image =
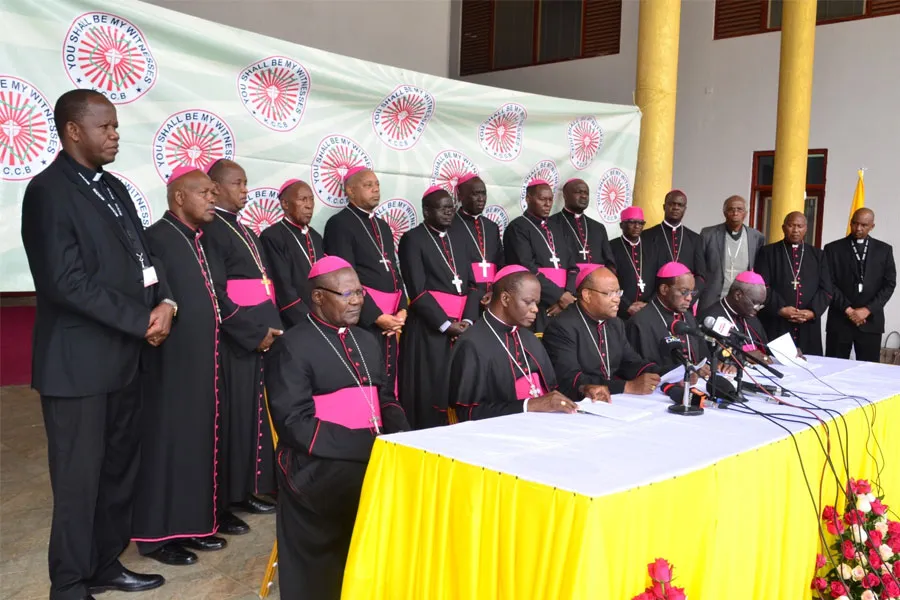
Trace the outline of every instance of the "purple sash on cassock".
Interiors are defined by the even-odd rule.
[[[467,298],[464,296],[436,291],[428,290],[428,292],[437,302],[445,312],[448,317],[456,321],[461,320],[464,310]]]
[[[533,372],[531,375],[531,379],[525,376],[518,378],[515,383],[516,395],[517,399],[524,401],[526,399],[533,398],[530,391],[532,384],[539,390],[539,396],[544,394],[541,384],[540,378],[538,373]]]
[[[538,272],[544,275],[549,280],[562,288],[566,288],[567,270],[560,268],[539,268]]]
[[[374,410],[379,427],[381,426],[381,414],[377,388],[373,386],[365,386],[361,388],[354,386],[341,389],[328,394],[313,395],[316,411],[316,418],[352,429],[365,429],[373,427],[372,420],[372,412],[366,400],[366,396],[373,402]]]
[[[393,315],[397,312],[401,296],[401,291],[389,292],[384,292],[369,287],[363,286],[369,295],[383,313]]]
[[[476,283],[492,283],[496,272],[496,265],[492,263],[487,263],[487,269],[486,267],[487,276],[484,276],[482,272],[481,263],[472,263],[472,269],[474,277]]]
[[[240,306],[256,306],[263,303],[268,300],[275,304],[274,291],[274,287],[271,281],[269,282],[268,293],[262,279],[233,279],[227,281],[227,295],[234,303]]]

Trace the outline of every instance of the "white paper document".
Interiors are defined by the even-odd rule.
[[[619,421],[623,421],[627,422],[634,421],[651,416],[651,412],[617,404],[613,404],[604,402],[593,402],[590,398],[586,398],[576,404],[578,407],[579,411]]]
[[[807,368],[809,365],[807,359],[798,357],[798,351],[794,342],[790,334],[786,333],[775,340],[769,342],[768,346],[776,362],[783,365],[797,366]]]

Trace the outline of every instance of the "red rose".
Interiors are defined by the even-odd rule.
[[[843,522],[837,519],[828,522],[826,526],[828,532],[832,535],[839,535],[843,533],[845,529]]]
[[[836,516],[836,512],[834,506],[826,506],[823,511],[822,516],[823,521],[832,521]]]
[[[868,542],[872,547],[876,549],[883,544],[883,534],[877,530],[873,530],[868,533],[869,538]]]
[[[900,533],[895,534],[891,534],[891,536],[888,540],[887,543],[894,553],[900,553]]]
[[[876,572],[880,572],[882,564],[882,560],[880,557],[878,552],[874,549],[870,549],[868,553],[868,559],[871,566]]]
[[[672,573],[671,566],[665,559],[659,558],[656,561],[648,565],[648,572],[651,579],[656,582],[670,582],[672,578]]]
[[[851,540],[844,540],[841,545],[841,549],[842,553],[844,559],[848,561],[853,560],[856,555],[856,548],[854,544]]]
[[[825,566],[827,562],[826,558],[822,555],[821,554],[817,554],[816,559],[816,570],[820,569]]]
[[[833,598],[837,598],[847,594],[847,590],[845,585],[839,581],[832,581],[830,585],[830,592]]]
[[[652,593],[648,592],[644,592],[634,597],[632,600],[654,600],[654,597]]]
[[[810,588],[813,590],[821,592],[828,588],[828,584],[826,580],[820,577],[815,577],[812,581]]]
[[[881,582],[880,578],[875,574],[870,572],[866,574],[861,583],[864,588],[869,589],[879,586]]]
[[[844,522],[848,525],[861,524],[865,523],[865,515],[862,511],[855,509],[846,512],[844,516]]]
[[[896,521],[888,521],[888,532],[892,535],[900,535],[900,522]]]
[[[871,493],[871,487],[870,483],[866,480],[857,480],[857,494],[867,494]]]
[[[682,588],[671,588],[668,595],[667,600],[686,600],[686,595]]]
[[[896,598],[900,597],[900,586],[895,581],[891,581],[884,585],[883,593],[884,597],[891,598]]]
[[[876,515],[880,516],[884,515],[888,507],[887,505],[882,504],[881,500],[876,498],[876,500],[870,503],[872,512]]]
[[[900,558],[893,563],[893,575],[896,579],[900,580]]]
[[[652,586],[648,588],[651,592],[652,596],[655,600],[666,600],[666,592],[668,588],[668,584],[663,582],[654,582]]]

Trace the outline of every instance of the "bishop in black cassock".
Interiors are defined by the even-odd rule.
[[[482,215],[487,201],[487,193],[485,184],[477,175],[470,173],[458,178],[457,191],[460,207],[451,227],[451,232],[461,234],[472,260],[471,269],[472,275],[482,295],[486,294],[496,273],[504,264],[503,246],[497,224]]]
[[[454,409],[459,421],[480,419],[524,412],[575,412],[575,404],[556,390],[556,379],[552,364],[542,344],[528,328],[532,325],[537,315],[541,293],[539,280],[521,265],[509,265],[498,272],[493,285],[491,301],[481,320],[465,332],[454,346],[443,383],[444,405]]]
[[[243,169],[234,162],[222,159],[213,164],[209,171],[210,177],[217,184],[215,220],[204,228],[203,245],[223,261],[226,277],[225,285],[217,290],[220,297],[226,296],[243,309],[232,315],[223,313],[223,320],[240,319],[248,321],[240,331],[249,333],[238,335],[228,329],[220,351],[225,387],[225,402],[220,413],[222,420],[222,494],[228,504],[235,504],[251,512],[272,512],[275,507],[252,496],[274,492],[273,447],[263,386],[264,354],[282,328],[264,250],[255,234],[237,220],[237,212],[246,203],[247,179]]]
[[[757,315],[764,305],[767,293],[764,279],[757,272],[745,271],[737,275],[726,296],[720,300],[706,307],[698,316],[698,320],[702,322],[706,317],[723,318],[730,322],[734,330],[746,337],[741,349],[761,361],[771,363],[767,347],[768,337]],[[733,358],[722,356],[728,362],[734,362]]]
[[[302,321],[308,312],[310,296],[307,277],[312,265],[324,255],[322,236],[310,226],[315,204],[312,190],[307,183],[297,179],[290,179],[281,186],[279,196],[285,216],[281,221],[262,232],[260,238],[270,265],[277,303],[285,326],[290,327]]]
[[[655,390],[660,381],[656,364],[641,357],[630,345],[626,337],[624,323],[616,317],[621,291],[615,274],[611,270],[594,265],[592,269],[582,272],[579,276],[576,301],[548,325],[542,340],[554,367],[560,391],[576,402],[588,397],[597,400],[610,401],[610,394],[649,394]]]
[[[623,320],[627,320],[647,304],[656,293],[656,273],[660,265],[654,245],[643,242],[642,234],[645,223],[643,209],[633,206],[622,210],[620,226],[623,235],[611,242],[612,250],[617,266],[616,274],[623,293],[619,306],[618,317]]]
[[[666,196],[664,202],[664,218],[663,222],[647,230],[643,235],[643,239],[650,245],[654,246],[660,265],[670,261],[686,265],[694,275],[697,293],[692,304],[696,304],[705,284],[706,265],[703,244],[699,234],[683,225],[683,220],[687,206],[687,198],[685,193],[679,190],[672,190]]]
[[[446,408],[437,404],[452,343],[478,318],[482,294],[476,285],[468,266],[473,262],[460,231],[449,230],[454,217],[454,200],[444,189],[435,186],[426,190],[422,203],[424,223],[404,234],[399,244],[400,266],[411,298],[400,351],[398,391],[399,399],[412,426],[418,429],[447,423]]]
[[[407,296],[396,255],[390,226],[372,212],[380,203],[380,188],[378,178],[372,170],[357,166],[347,171],[343,184],[348,198],[348,205],[329,219],[324,231],[324,250],[329,255],[341,257],[352,265],[367,292],[359,322],[361,326],[381,340],[385,371],[389,380],[396,383],[398,355],[398,335],[406,321]]]
[[[849,359],[851,348],[855,348],[856,360],[879,362],[881,341],[885,323],[884,307],[893,294],[896,284],[896,267],[891,246],[870,236],[869,232],[874,228],[874,212],[869,209],[863,208],[856,211],[851,220],[851,235],[825,245],[825,253],[833,283],[833,296],[826,325],[826,356]]]
[[[555,224],[562,232],[569,256],[573,256],[580,273],[586,272],[593,265],[604,265],[616,273],[617,267],[605,226],[584,214],[590,203],[590,191],[586,182],[578,178],[569,180],[563,185],[564,207],[547,221]]]
[[[538,277],[541,289],[541,295],[538,314],[532,328],[537,334],[544,331],[548,318],[553,317],[574,302],[575,281],[578,271],[574,256],[570,256],[562,231],[557,224],[548,220],[553,202],[553,192],[551,186],[544,180],[536,180],[531,182],[526,191],[527,211],[511,222],[504,233],[504,245],[506,264],[523,266]]]
[[[769,296],[760,317],[769,338],[774,339],[790,332],[796,346],[803,354],[822,355],[822,345],[820,320],[831,302],[832,294],[831,276],[824,252],[804,242],[807,229],[807,219],[801,212],[793,212],[786,215],[782,228],[785,236],[783,240],[760,248],[755,265],[758,272],[769,285]]]
[[[366,467],[376,435],[408,430],[406,418],[394,395],[394,387],[384,373],[380,340],[356,325],[362,310],[365,291],[349,264],[341,258],[331,256],[320,260],[311,272],[311,313],[274,344],[266,373],[269,401],[279,442],[276,454],[279,485],[276,528],[279,557],[279,580],[282,600],[339,600],[341,592],[343,572],[349,548]]]

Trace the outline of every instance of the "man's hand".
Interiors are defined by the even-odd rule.
[[[627,311],[629,316],[632,316],[646,306],[646,302],[635,301],[628,307]]]
[[[796,320],[799,316],[799,312],[797,308],[790,306],[786,306],[778,311],[778,315],[792,322],[799,322]]]
[[[720,363],[718,366],[718,372],[729,375],[736,375],[737,371],[737,367],[730,364]]]
[[[580,392],[584,397],[589,398],[594,402],[603,401],[601,402],[611,403],[611,396],[608,387],[604,385],[589,384],[580,386]]]
[[[699,370],[698,368],[697,374],[704,379],[708,379],[711,374],[711,369],[709,364],[704,364]],[[692,385],[696,383],[692,378]]]
[[[867,307],[862,307],[857,309],[848,308],[848,315],[853,323],[857,326],[863,325],[871,314],[871,312]]]
[[[758,361],[766,364],[770,364],[773,362],[771,358],[762,352],[758,350],[753,350],[746,353],[751,357]]]
[[[798,310],[798,316],[799,322],[804,323],[812,320],[816,317],[812,310],[804,309],[802,310]]]
[[[553,391],[548,394],[535,398],[529,399],[527,407],[528,412],[548,412],[575,413],[577,409],[576,404],[557,391]]]
[[[652,393],[658,386],[660,382],[660,375],[653,373],[643,373],[633,380],[626,382],[624,392],[629,394],[644,395]]]
[[[569,306],[576,301],[576,297],[566,290],[560,298],[557,303],[561,310],[565,310]]]
[[[267,334],[257,347],[257,351],[266,352],[268,351],[274,341],[276,337],[283,335],[283,330],[269,328]]]
[[[481,306],[487,307],[490,303],[492,296],[492,291],[487,291],[485,295],[483,297],[480,302]]]
[[[557,303],[550,306],[547,311],[547,317],[554,317],[558,315],[562,310],[561,306]]]
[[[445,331],[445,335],[449,336],[454,339],[463,333],[469,326],[468,322],[461,321],[457,321],[452,323]]]
[[[400,332],[405,322],[405,312],[404,315],[404,320],[401,320],[396,316],[385,313],[376,319],[375,324],[383,330],[383,335],[391,335]]]
[[[160,303],[151,311],[147,330],[144,337],[152,346],[159,346],[166,338],[170,334],[172,320],[175,312],[174,307],[167,303]]]
[[[401,328],[403,324],[404,326],[407,316],[407,310],[405,309],[401,309],[394,315],[401,323]]]

